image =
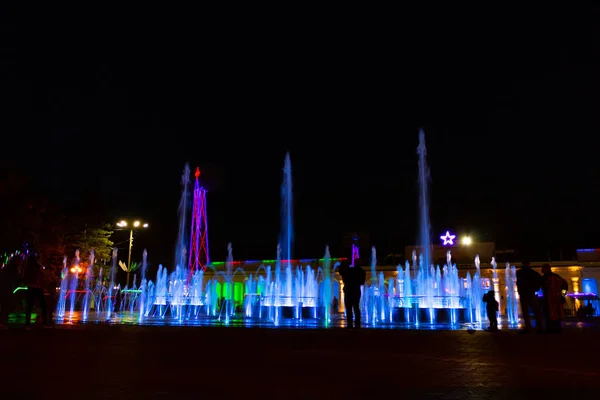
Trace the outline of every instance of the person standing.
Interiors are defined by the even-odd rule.
[[[31,315],[34,304],[37,300],[40,306],[42,314],[42,323],[45,327],[49,327],[46,300],[44,293],[44,284],[43,269],[37,259],[37,254],[32,253],[27,260],[24,272],[23,281],[27,287],[26,312],[26,319],[25,324],[27,329],[31,327]]]
[[[530,310],[532,310],[534,314],[536,322],[536,328],[538,333],[543,333],[543,321],[540,308],[539,301],[537,294],[541,287],[541,275],[531,268],[529,262],[524,261],[522,267],[516,272],[517,282],[517,290],[519,295],[522,314],[525,327],[520,333],[528,333],[532,331],[532,326],[530,314]]]
[[[483,302],[486,303],[486,311],[488,319],[490,323],[488,330],[491,331],[498,331],[498,326],[497,313],[499,309],[499,305],[497,300],[496,300],[494,295],[495,293],[492,289],[483,296]]]
[[[360,264],[360,259],[355,259],[353,264],[344,266],[341,267],[339,272],[342,277],[344,285],[344,302],[346,310],[347,328],[350,329],[356,328],[357,329],[361,327],[361,313],[360,309],[361,287],[365,283],[366,273]]]
[[[13,307],[14,299],[13,291],[16,287],[19,276],[19,267],[22,261],[22,256],[13,256],[4,267],[0,269],[0,329],[8,329],[8,319],[9,313]]]
[[[544,264],[542,267],[542,281],[541,286],[543,294],[543,307],[546,324],[547,333],[561,333],[561,322],[564,318],[564,298],[561,292],[568,290],[568,282],[557,274],[552,272],[549,264]]]

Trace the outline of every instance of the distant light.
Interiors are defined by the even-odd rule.
[[[148,227],[148,223],[146,223],[142,225],[144,226],[142,227],[147,228]]]
[[[127,222],[123,220],[120,222],[121,226],[125,227],[126,225],[127,227]]]
[[[467,245],[467,246],[472,244],[472,240],[471,237],[467,236],[465,237],[463,237],[461,241],[463,245]]]
[[[140,221],[135,221],[134,223],[134,227],[139,227],[140,223]]]
[[[119,221],[116,225],[119,227],[122,227],[122,225]]]

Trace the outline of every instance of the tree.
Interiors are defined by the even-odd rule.
[[[87,264],[92,250],[94,250],[95,261],[94,270],[98,269],[101,261],[110,261],[114,243],[110,239],[113,233],[110,225],[101,223],[99,227],[90,227],[85,224],[75,228],[73,233],[68,237],[66,249],[68,255],[74,255],[77,248],[80,253],[80,259]]]

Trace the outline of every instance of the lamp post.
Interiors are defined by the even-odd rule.
[[[137,220],[130,224],[127,220],[122,220],[116,224],[118,227],[125,228],[130,227],[129,229],[130,233],[129,238],[129,250],[128,254],[127,275],[127,282],[126,284],[128,287],[131,268],[131,258],[133,242],[133,233],[135,229],[144,228],[148,228],[148,223],[143,223]]]

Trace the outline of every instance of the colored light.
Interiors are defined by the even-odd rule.
[[[456,236],[457,235],[451,235],[449,231],[447,231],[445,235],[440,236],[440,238],[443,242],[443,246],[450,245],[450,246],[454,245],[454,240]]]
[[[254,263],[268,264],[277,262],[277,260],[257,260],[237,261],[233,261],[233,264],[237,264]],[[322,262],[325,259],[321,258],[319,259],[302,259],[282,260],[279,261],[283,262],[307,263],[314,261]],[[215,266],[219,265],[223,265],[227,262],[220,261],[222,262],[212,262],[209,264]],[[347,258],[331,258],[331,261],[340,261],[347,260]]]
[[[591,293],[567,293],[566,296],[571,297],[576,297],[574,298],[583,297],[597,297],[597,294],[593,293],[589,292]]]
[[[200,186],[198,178],[200,175],[199,167],[196,170],[196,180],[194,186],[192,214],[188,263],[189,271],[188,284],[194,271],[205,270],[210,261],[209,253],[208,236],[207,206],[206,199],[206,190]]]
[[[24,290],[28,290],[28,288],[26,287],[17,287],[13,292],[14,295],[17,291]]]

